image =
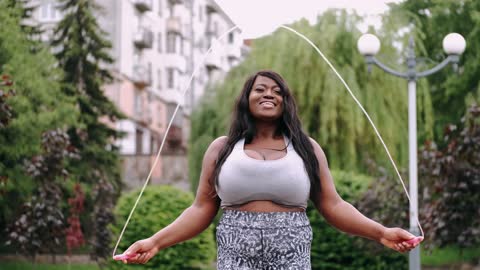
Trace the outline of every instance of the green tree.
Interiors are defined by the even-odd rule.
[[[216,87],[192,117],[191,153],[190,157],[192,186],[196,188],[201,164],[201,156],[208,145],[215,137],[226,134],[234,101],[232,97],[237,96],[247,76],[259,69],[273,69],[282,74],[288,83],[296,99],[305,131],[320,143],[326,153],[332,168],[360,172],[366,172],[365,159],[371,158],[388,168],[393,168],[388,163],[388,159],[372,128],[363,114],[340,81],[314,50],[305,41],[288,31],[281,29],[270,36],[254,41],[251,53],[244,62],[230,72],[224,82]],[[405,81],[376,70],[368,75],[364,59],[356,50],[356,41],[361,34],[354,26],[360,21],[358,17],[339,12],[329,12],[319,17],[319,23],[313,26],[304,21],[296,22],[292,27],[312,40],[330,60],[344,78],[354,93],[368,112],[382,135],[394,158],[400,166],[405,166],[407,159],[407,102]],[[431,131],[429,95],[427,91],[419,91],[419,132],[426,134]],[[389,59],[388,63],[395,62],[399,55],[390,42],[385,42],[381,57]]]
[[[13,220],[23,203],[29,199],[36,185],[32,178],[25,172],[24,161],[41,153],[41,146],[42,134],[46,131],[73,125],[78,114],[73,101],[61,91],[59,81],[62,74],[55,66],[55,59],[47,49],[39,46],[37,51],[32,52],[31,47],[32,43],[27,34],[22,31],[21,23],[22,17],[22,9],[8,6],[7,1],[0,1],[0,19],[2,26],[0,30],[0,66],[2,74],[8,74],[13,78],[16,95],[9,98],[8,103],[11,108],[11,118],[8,125],[0,128],[0,176],[3,180],[2,189],[2,196],[0,196],[0,229],[4,231],[5,226]],[[1,234],[2,244],[6,234]]]
[[[392,11],[389,15],[391,19],[396,20],[398,29],[404,26],[410,26],[410,35],[414,36],[419,56],[428,59],[426,67],[431,66],[441,61],[446,57],[442,47],[442,40],[447,33],[454,32],[459,33],[465,37],[467,44],[466,50],[460,59],[459,70],[458,74],[454,74],[452,70],[447,68],[425,79],[428,83],[428,89],[431,93],[434,112],[435,123],[434,127],[436,140],[440,142],[445,126],[460,119],[466,112],[469,105],[480,102],[480,86],[478,78],[480,77],[480,41],[478,37],[480,33],[480,2],[469,0],[450,1],[446,0],[427,0],[421,1],[407,0],[399,4],[392,6]]]
[[[73,97],[80,111],[79,122],[80,128],[71,128],[68,132],[74,146],[79,150],[80,159],[72,163],[70,169],[78,178],[79,182],[93,184],[95,190],[114,190],[105,194],[95,191],[96,196],[92,199],[96,207],[92,216],[94,233],[92,255],[96,258],[105,257],[109,255],[110,234],[106,226],[114,220],[111,213],[115,198],[115,194],[118,193],[120,183],[118,150],[113,143],[121,134],[100,119],[104,118],[114,121],[123,117],[113,104],[103,93],[102,86],[113,78],[105,66],[113,62],[108,52],[111,47],[110,42],[104,38],[107,34],[101,30],[93,13],[102,9],[92,0],[61,0],[61,8],[65,15],[55,30],[52,45],[59,50],[56,54],[60,68],[64,70],[63,85],[63,92]]]

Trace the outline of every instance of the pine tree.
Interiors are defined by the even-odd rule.
[[[111,74],[104,67],[114,61],[107,53],[111,47],[110,42],[104,38],[107,34],[101,30],[94,15],[101,7],[95,4],[93,0],[62,0],[60,8],[65,15],[55,30],[52,45],[60,50],[56,54],[60,67],[64,70],[63,91],[69,95],[74,96],[81,114],[79,120],[81,128],[68,130],[72,143],[79,151],[81,157],[77,162],[73,162],[71,170],[84,183],[93,183],[93,190],[109,190],[112,186],[114,191],[107,194],[95,192],[92,199],[95,205],[93,217],[94,235],[92,240],[94,247],[92,253],[95,258],[108,256],[111,240],[107,225],[113,221],[113,216],[109,214],[114,206],[115,196],[118,192],[120,184],[118,150],[113,143],[121,134],[100,120],[102,118],[107,118],[113,121],[124,117],[103,93],[102,86],[112,80]]]
[[[27,0],[6,0],[6,6],[11,9],[18,10],[20,15],[21,22],[20,24],[23,33],[27,34],[27,36],[32,42],[34,46],[32,50],[37,51],[41,45],[39,39],[39,38],[43,31],[41,30],[39,26],[32,21],[32,14],[38,6],[34,2]]]

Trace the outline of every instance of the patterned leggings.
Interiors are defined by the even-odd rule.
[[[229,210],[224,210],[223,214],[217,229],[217,243],[218,247],[217,258],[217,270],[311,270],[310,256],[312,237],[312,230],[305,212],[270,212],[266,213]]]

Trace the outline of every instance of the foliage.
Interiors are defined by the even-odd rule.
[[[451,124],[445,130],[443,147],[439,147],[433,142],[427,142],[421,150],[419,162],[419,172],[422,177],[422,184],[423,205],[420,212],[425,228],[429,232],[426,236],[432,245],[443,246],[451,244],[455,244],[461,247],[467,247],[480,243],[480,216],[478,204],[480,200],[480,106],[473,105],[468,109],[468,114],[463,117],[458,126]]]
[[[44,133],[42,140],[43,154],[34,157],[30,160],[26,162],[26,171],[34,180],[37,183],[38,187],[34,195],[29,202],[25,203],[23,207],[23,211],[14,223],[9,226],[8,233],[9,240],[7,243],[18,247],[19,251],[28,256],[35,257],[36,254],[42,252],[58,252],[62,246],[64,235],[64,217],[61,207],[62,195],[61,183],[60,181],[68,176],[68,172],[64,168],[66,159],[75,157],[75,149],[71,147],[67,133],[60,130],[54,130]]]
[[[110,249],[108,248],[112,240],[112,232],[107,228],[114,220],[113,210],[115,206],[115,187],[103,177],[99,177],[100,181],[95,185],[92,194],[94,207],[93,208],[93,214],[94,226],[97,226],[93,230],[95,234],[91,244],[93,247],[93,251],[91,255],[97,262],[102,263],[99,259],[108,257],[110,254]]]
[[[422,250],[421,259],[422,257],[422,265],[435,266],[450,265],[455,264],[460,264],[465,262],[469,262],[476,263],[480,258],[480,247],[461,248],[454,246],[446,246],[448,247],[434,249],[429,251]]]
[[[325,151],[332,168],[366,173],[365,159],[374,158],[375,162],[387,166],[388,159],[372,128],[363,114],[340,81],[314,50],[303,40],[285,29],[280,29],[270,36],[252,42],[252,50],[244,62],[230,71],[223,83],[217,86],[199,108],[192,116],[190,168],[192,185],[195,189],[199,177],[202,155],[211,141],[218,136],[226,134],[234,102],[233,97],[238,95],[247,76],[260,69],[272,69],[280,73],[286,79],[296,99],[304,129],[311,137],[318,141]],[[319,23],[312,26],[303,20],[291,26],[314,42],[330,60],[368,112],[381,133],[395,160],[402,166],[407,163],[407,101],[405,81],[375,69],[368,75],[364,59],[356,49],[356,41],[361,34],[355,26],[359,21],[358,17],[339,12],[329,12],[319,17]],[[419,133],[427,135],[431,129],[431,118],[428,92],[419,91]],[[398,54],[388,41],[382,48],[388,63],[397,61]]]
[[[73,270],[99,270],[100,268],[95,265],[89,264],[54,264],[38,263],[16,262],[2,262],[2,270],[66,270],[64,269]]]
[[[479,237],[480,217],[478,213],[478,201],[480,201],[480,163],[480,133],[479,124],[480,108],[475,105],[470,107],[469,112],[462,120],[459,126],[451,124],[445,130],[443,147],[438,147],[436,143],[428,140],[420,150],[419,157],[419,218],[425,232],[426,241],[423,246],[430,249],[434,247],[443,247],[447,245],[456,245],[460,247],[468,247],[479,243]],[[361,212],[385,224],[396,224],[403,227],[407,227],[408,213],[408,202],[400,185],[395,179],[380,168],[381,173],[380,177],[365,194],[360,201],[359,208]]]
[[[23,165],[25,160],[39,155],[42,151],[42,136],[44,132],[62,128],[68,125],[74,125],[77,112],[72,100],[61,92],[58,80],[61,74],[55,66],[54,58],[43,46],[35,46],[36,50],[32,52],[32,42],[21,26],[22,10],[15,7],[10,7],[8,1],[0,1],[0,19],[2,26],[0,30],[0,65],[2,74],[7,74],[15,79],[15,95],[8,98],[8,102],[12,112],[12,117],[8,125],[0,128],[0,176],[2,183],[2,196],[0,196],[0,230],[5,232],[6,226],[19,218],[24,202],[31,201],[34,192],[37,200],[47,195],[49,191],[39,190],[37,181],[27,174]],[[0,240],[3,244],[7,237],[6,233],[1,233]]]
[[[370,170],[372,175],[376,175],[375,180],[371,184],[366,192],[362,194],[358,204],[359,211],[370,218],[378,221],[386,226],[392,226],[405,228],[409,228],[409,206],[406,194],[397,176],[390,173],[382,167],[375,164],[374,162],[370,161],[369,164]],[[407,178],[404,172],[401,171],[402,178],[406,180]]]
[[[32,17],[32,15],[39,6],[39,3],[36,3],[29,0],[4,0],[5,7],[12,10],[15,10],[19,19],[22,20],[18,22],[22,32],[26,35],[29,49],[31,53],[35,53],[41,51],[45,48],[45,44],[42,43],[41,38],[43,31],[39,25],[35,21]]]
[[[338,231],[327,223],[311,204],[308,209],[309,218],[313,229],[314,235],[312,246],[312,269],[326,269],[330,270],[337,269],[347,270],[388,269],[406,269],[407,262],[406,256],[378,245],[367,244],[370,240],[358,239]],[[375,184],[370,177],[339,171],[332,171],[333,176],[337,190],[343,199],[355,205],[360,201],[361,196],[367,189],[370,184]]]
[[[470,104],[480,102],[480,86],[478,78],[480,77],[480,41],[478,37],[480,33],[480,1],[462,0],[455,1],[445,0],[425,0],[421,1],[407,0],[392,6],[392,12],[388,15],[390,20],[396,18],[396,32],[404,26],[409,26],[410,30],[408,34],[414,36],[416,44],[419,49],[419,55],[426,64],[425,68],[431,67],[441,61],[446,57],[442,47],[442,39],[449,33],[454,32],[459,33],[465,37],[467,45],[466,49],[460,58],[458,74],[454,74],[451,68],[446,68],[439,72],[426,78],[428,89],[431,94],[435,119],[435,140],[441,141],[444,128],[448,123],[456,122],[466,111]]]
[[[68,199],[68,203],[70,207],[70,215],[67,219],[69,226],[66,230],[66,242],[68,254],[71,255],[72,249],[82,246],[85,242],[82,230],[81,231],[80,216],[84,209],[84,202],[85,196],[83,191],[80,185],[77,182],[74,187],[74,191],[75,197]]]
[[[0,73],[0,108],[0,128],[3,128],[7,126],[13,116],[13,111],[11,106],[7,103],[7,99],[10,97],[15,95],[15,91],[11,88],[9,87],[12,87],[13,83],[8,75],[3,75]],[[8,88],[3,88],[3,87],[7,87]]]
[[[155,232],[173,222],[185,209],[191,205],[193,198],[191,194],[170,186],[149,186],[145,191],[134,213],[126,230],[119,248],[118,252],[125,251],[128,246],[138,240],[152,236]],[[111,262],[109,265],[110,269],[163,269],[167,270],[186,269],[202,269],[212,262],[215,256],[215,246],[213,234],[213,226],[210,226],[206,231],[192,239],[161,251],[145,266],[134,266],[124,265],[119,262]],[[120,230],[125,222],[138,195],[138,190],[121,196],[116,207],[115,212],[117,219],[117,223],[114,230],[116,235],[119,235]]]
[[[62,89],[64,93],[73,97],[80,111],[78,122],[80,127],[71,127],[68,131],[74,146],[79,149],[80,159],[70,164],[69,168],[81,183],[85,183],[92,186],[96,193],[92,199],[94,203],[92,243],[95,247],[91,255],[96,259],[105,258],[109,255],[108,245],[111,241],[107,225],[114,220],[109,212],[111,212],[120,189],[119,160],[118,148],[114,145],[115,140],[121,135],[110,125],[101,120],[103,118],[113,122],[123,116],[103,93],[102,86],[113,78],[105,67],[113,61],[108,52],[111,47],[110,43],[105,37],[106,33],[100,29],[94,13],[102,9],[92,0],[61,0],[60,7],[64,13],[64,17],[55,28],[52,46],[58,49],[55,55],[58,61],[59,66],[64,72]]]

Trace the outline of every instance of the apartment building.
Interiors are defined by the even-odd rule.
[[[128,118],[114,123],[115,127],[128,134],[118,142],[122,156],[122,173],[125,184],[130,188],[142,185],[150,170],[169,122],[178,104],[181,105],[174,119],[161,156],[152,174],[151,182],[173,184],[188,190],[187,143],[190,131],[190,113],[197,104],[209,84],[222,79],[229,69],[241,62],[248,50],[239,36],[238,30],[232,32],[217,42],[214,41],[234,25],[213,0],[95,0],[104,9],[95,13],[101,27],[107,34],[113,46],[111,53],[115,61],[109,68],[114,76],[114,81],[104,87],[106,94]],[[58,10],[58,0],[31,0],[31,4],[37,7],[33,14],[34,19],[45,31],[41,39],[48,41],[54,35],[52,30],[62,17],[62,12]],[[210,46],[216,44],[213,52],[204,59],[205,54]],[[190,75],[197,69],[198,73],[189,86]],[[189,90],[183,94],[187,86]]]

